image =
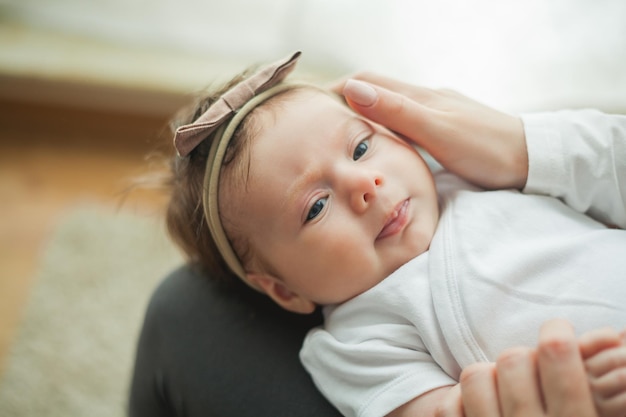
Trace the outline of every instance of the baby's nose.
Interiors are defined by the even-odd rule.
[[[356,174],[352,179],[352,189],[350,197],[353,209],[358,212],[363,212],[368,208],[377,196],[378,188],[383,184],[382,177],[372,172]]]

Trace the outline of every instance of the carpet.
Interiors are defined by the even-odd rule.
[[[122,212],[114,213],[98,207],[80,207],[64,218],[46,246],[29,303],[0,380],[0,416],[25,417],[124,416],[137,339],[147,304],[152,291],[166,273],[182,263],[182,258],[166,237],[163,224],[158,217],[144,217]]]

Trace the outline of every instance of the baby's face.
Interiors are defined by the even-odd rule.
[[[374,286],[407,261],[428,249],[438,218],[438,203],[432,175],[424,161],[413,148],[387,130],[364,119],[324,93],[306,90],[291,96],[286,103],[260,114],[262,130],[252,143],[248,185],[237,200],[243,202],[245,218],[242,232],[251,239],[252,250],[270,266],[263,273],[280,279],[287,290],[318,304],[331,304],[345,301]]]

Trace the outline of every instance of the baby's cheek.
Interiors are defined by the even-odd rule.
[[[345,232],[337,232],[338,238],[330,242],[326,245],[326,251],[330,256],[342,259],[344,263],[348,263],[348,259],[353,260],[364,255],[365,250],[365,239],[360,243],[361,238],[356,235],[355,232],[343,231]]]
[[[380,271],[381,264],[374,249],[362,246],[346,245],[337,245],[332,252],[332,256],[336,261],[337,266],[335,271],[340,271],[342,277],[345,277],[346,280],[355,281],[353,280],[365,281],[370,280],[373,275]]]

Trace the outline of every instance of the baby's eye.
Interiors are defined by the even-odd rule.
[[[325,206],[328,198],[326,197],[325,197],[318,200],[313,204],[308,213],[306,218],[306,222],[307,222],[315,218],[321,213]]]
[[[364,140],[359,143],[356,147],[353,153],[353,160],[355,161],[359,159],[366,153],[369,148],[369,140]]]

